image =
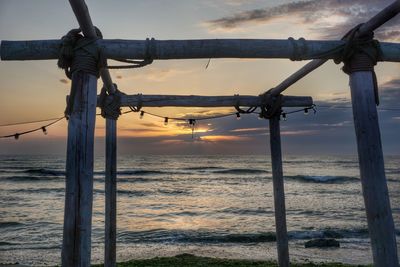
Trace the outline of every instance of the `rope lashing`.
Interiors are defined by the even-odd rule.
[[[121,94],[124,94],[123,93],[119,91],[117,85],[113,84],[116,90],[113,94],[108,93],[106,86],[103,86],[99,97],[99,105],[101,109],[101,116],[104,118],[108,119],[117,120],[121,114]]]
[[[149,39],[147,37],[146,42],[145,55],[144,60],[123,59],[112,59],[121,62],[131,64],[129,65],[124,65],[108,66],[105,68],[112,69],[123,69],[140,68],[153,63],[153,59],[157,53],[156,49],[155,40],[154,38]]]
[[[143,103],[142,98],[142,94],[138,93],[140,94],[137,94],[138,98],[138,102],[136,106],[129,106],[130,110],[133,112],[139,112],[141,110]]]
[[[288,39],[292,47],[292,55],[290,56],[290,60],[295,61],[300,61],[304,59],[303,56],[303,55],[307,55],[308,51],[306,41],[304,38],[300,38],[297,40],[291,37],[288,38]]]
[[[81,29],[71,29],[66,35],[62,37],[62,42],[60,50],[59,58],[57,63],[58,67],[64,69],[66,76],[71,80],[73,74],[80,71],[91,74],[99,78],[99,70],[106,64],[104,59],[101,54],[101,50],[97,45],[96,41],[102,38],[102,35],[99,29],[95,27],[97,38],[86,38],[81,33]],[[76,86],[71,86],[71,90],[65,113],[66,119],[72,114],[76,93]]]
[[[346,41],[346,43],[341,54],[333,60],[337,64],[344,62],[342,69],[346,74],[350,74],[357,71],[371,71],[373,76],[375,99],[376,105],[379,105],[379,97],[377,81],[376,75],[374,70],[374,66],[378,63],[377,62],[381,57],[382,52],[378,41],[373,39],[374,35],[372,31],[368,33],[361,36],[357,35],[358,31],[362,25],[361,23],[347,33],[342,39]]]
[[[233,95],[237,98],[236,101],[236,103],[234,107],[235,107],[236,111],[240,114],[249,114],[254,112],[257,108],[258,107],[249,107],[245,110],[240,108],[240,103],[239,94],[238,94]]]
[[[263,94],[265,95],[260,95],[262,104],[261,108],[260,117],[260,118],[269,119],[275,116],[279,116],[281,114],[282,110],[283,96],[280,94],[276,96],[272,96],[269,94]]]
[[[72,77],[72,73],[76,71],[83,71],[99,77],[99,69],[105,65],[105,61],[101,55],[101,49],[97,46],[96,42],[98,39],[102,39],[102,35],[99,29],[95,27],[98,38],[87,38],[82,35],[80,29],[73,29],[69,31],[66,35],[61,38],[62,42],[60,50],[59,58],[57,63],[58,67],[64,69],[67,77],[71,79]]]

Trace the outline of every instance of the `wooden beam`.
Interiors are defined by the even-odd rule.
[[[116,158],[117,160],[116,152],[117,148],[116,144],[117,128],[117,120],[106,119],[106,155],[105,178],[105,256],[104,263],[106,267],[116,267],[116,186],[116,171],[117,166]],[[74,12],[84,36],[90,38],[96,38],[97,35],[90,16],[88,8],[83,0],[69,0],[71,6]],[[100,75],[105,86],[110,94],[114,94],[116,90],[113,83],[108,69],[102,68],[100,71]]]
[[[399,266],[394,225],[390,203],[385,172],[378,117],[375,101],[373,73],[369,71],[358,71],[350,74],[350,82],[354,122],[357,140],[361,180],[370,236],[374,262],[374,266],[381,267],[395,267]]]
[[[68,134],[67,151],[66,174],[66,187],[62,255],[62,266],[66,267],[73,266],[90,267],[91,236],[93,191],[93,159],[94,134],[96,111],[96,99],[97,79],[95,76],[81,72],[75,72],[72,77],[72,90],[76,90],[73,109],[68,122]]]
[[[262,99],[258,96],[239,95],[237,96],[206,96],[188,95],[184,96],[180,95],[140,95],[122,95],[121,100],[121,106],[124,107],[141,105],[143,107],[165,107],[169,106],[182,107],[233,107],[238,104],[241,106],[251,107],[252,106],[262,106]],[[283,100],[282,107],[308,107],[314,104],[312,97],[304,96],[283,96]]]
[[[400,11],[400,0],[397,0],[388,6],[373,17],[361,26],[359,30],[359,35],[365,34],[378,28],[385,23],[397,15]],[[281,83],[275,87],[266,92],[272,95],[278,95],[295,83],[322,65],[327,62],[327,59],[314,59],[286,79]]]
[[[279,114],[269,119],[270,142],[271,158],[272,169],[273,185],[274,204],[275,218],[275,222],[277,242],[277,246],[278,258],[279,267],[289,267],[290,262],[289,259],[289,252],[287,231],[286,218],[285,199],[284,186],[282,162],[281,144],[280,133],[280,116]]]
[[[96,41],[102,49],[105,57],[109,59],[145,59],[148,55],[148,50],[152,51],[150,54],[153,59],[157,60],[180,59],[222,58],[297,58],[299,60],[307,60],[321,58],[332,59],[338,55],[321,56],[321,54],[344,44],[344,41],[317,41],[295,40],[297,41],[283,40],[253,39],[213,39],[191,40],[154,40],[150,46],[155,48],[148,49],[149,42],[142,40],[104,40]],[[42,40],[40,41],[1,41],[1,60],[37,60],[56,59],[58,58],[61,40]],[[381,42],[382,56],[381,61],[400,62],[400,44]]]

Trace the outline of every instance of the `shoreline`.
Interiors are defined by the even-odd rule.
[[[232,267],[230,266],[239,267],[278,267],[277,262],[272,260],[259,260],[239,259],[235,259],[211,257],[198,256],[193,254],[183,253],[168,257],[156,257],[144,259],[134,259],[127,261],[117,263],[117,267],[155,267],[159,266],[166,267],[197,267]],[[313,262],[306,260],[303,262],[292,261],[289,266],[296,267],[372,267],[372,265],[360,265],[346,264],[338,262]],[[27,265],[16,263],[14,264],[0,264],[0,267],[30,267]],[[105,265],[103,264],[94,264],[93,267],[102,267]]]
[[[279,267],[276,261],[251,260],[239,259],[218,258],[198,256],[193,254],[183,253],[185,254],[180,254],[170,257],[156,257],[148,259],[136,259],[125,262],[121,262],[117,263],[117,266],[122,267],[154,267],[158,266],[169,267],[196,266],[219,267],[228,267],[232,266],[239,267],[263,267]],[[373,265],[355,265],[332,262],[296,262],[292,262],[289,266],[296,267],[356,267],[367,267]],[[103,264],[91,265],[97,267],[101,267],[105,265]]]

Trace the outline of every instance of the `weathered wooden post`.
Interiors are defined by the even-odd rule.
[[[106,267],[116,267],[116,165],[117,167],[116,158],[116,145],[117,123],[115,119],[110,119],[106,118],[106,155],[105,178],[105,256],[104,263]],[[91,38],[97,38],[97,35],[89,14],[88,8],[83,0],[71,0],[69,1],[81,28],[85,36]],[[106,69],[101,69],[100,74],[109,94],[114,94],[116,90],[113,84],[109,71]],[[89,266],[90,264],[90,246],[89,248]],[[96,101],[98,97],[94,96],[94,101]]]
[[[269,118],[270,143],[273,183],[274,203],[275,219],[277,243],[278,261],[280,267],[288,267],[290,262],[289,259],[289,254],[287,230],[286,219],[285,199],[284,186],[282,162],[281,146],[280,131],[280,114],[278,113]]]
[[[367,217],[373,255],[374,265],[380,267],[395,267],[399,266],[397,252],[395,231],[387,185],[385,174],[384,163],[376,103],[375,84],[373,71],[363,71],[355,70],[350,72],[350,84],[355,128],[357,140],[358,154],[362,187]],[[365,69],[365,62],[369,61],[365,54],[357,53],[351,59],[349,63],[350,68],[355,66],[360,67],[360,61]],[[373,69],[373,64],[371,64],[366,66]]]
[[[105,188],[105,254],[104,263],[105,267],[116,267],[116,220],[117,208],[116,201],[117,203],[116,188],[116,176],[117,168],[116,161],[117,157],[116,155],[117,147],[116,143],[117,129],[117,125],[116,120],[110,119],[106,119],[106,165]]]
[[[73,104],[69,118],[68,127],[67,161],[66,164],[66,185],[63,238],[62,255],[62,266],[90,266],[92,212],[93,190],[93,158],[94,134],[96,110],[97,77],[84,71],[77,71],[72,74],[72,83],[71,90],[76,92],[74,98],[69,101]]]

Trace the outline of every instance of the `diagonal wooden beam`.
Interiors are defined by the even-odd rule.
[[[75,15],[78,21],[80,27],[85,37],[92,38],[98,38],[90,16],[87,6],[83,0],[69,0],[70,4]],[[101,77],[108,90],[110,90],[110,93],[114,93],[115,89],[108,69],[101,69],[100,72]]]
[[[327,59],[315,59],[308,63],[290,76],[278,85],[264,93],[264,94],[268,93],[275,96],[281,94],[285,90],[298,81],[328,61]],[[400,11],[400,0],[397,0],[388,6],[373,17],[361,26],[359,30],[359,34],[362,35],[371,31],[375,30],[388,21],[397,15]]]

